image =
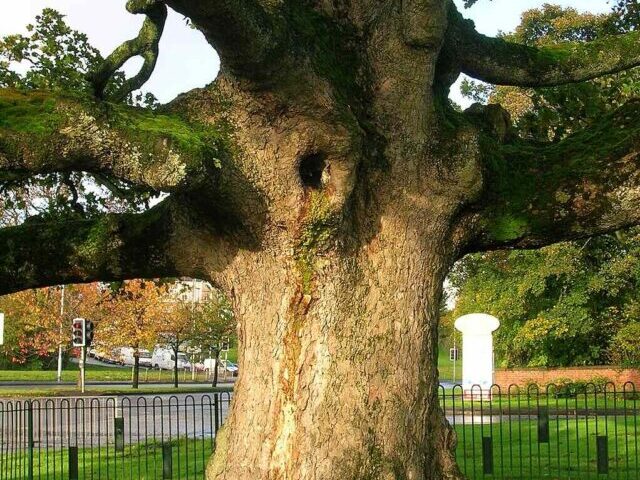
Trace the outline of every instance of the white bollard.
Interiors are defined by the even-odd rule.
[[[465,397],[478,398],[490,398],[494,372],[493,343],[492,333],[498,328],[500,324],[497,318],[487,314],[470,314],[458,318],[455,322],[455,328],[462,333],[462,386]]]

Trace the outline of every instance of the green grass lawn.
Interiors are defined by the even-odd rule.
[[[441,381],[454,382],[454,363],[449,358],[449,349],[440,347],[438,358],[438,363],[439,377]],[[461,360],[456,361],[456,368],[455,377],[457,382],[461,382],[462,364]]]
[[[90,382],[93,381],[130,382],[132,379],[132,367],[121,368],[93,365],[88,365],[86,371],[86,380]],[[56,381],[57,377],[57,371],[27,370],[0,370],[0,381]],[[173,371],[165,370],[160,371],[152,369],[140,368],[140,382],[168,382],[173,381]],[[71,364],[63,371],[62,380],[68,382],[74,382],[78,379],[79,370],[77,365]],[[193,381],[191,373],[180,371],[178,381],[188,383]],[[195,379],[196,382],[207,382],[209,377],[203,372],[196,372]]]
[[[78,479],[113,480],[151,480],[167,478],[163,476],[163,448],[160,442],[150,442],[132,446],[126,444],[124,452],[115,452],[113,445],[106,448],[85,449],[78,448]],[[207,461],[213,450],[213,439],[204,439],[171,441],[172,479],[202,479]],[[45,452],[36,448],[34,454],[34,478],[38,479],[65,480],[69,478],[69,449]],[[7,454],[3,452],[0,456],[0,480],[23,480],[28,478],[28,458],[25,452]]]
[[[556,479],[560,478],[579,479],[597,478],[640,479],[638,416],[612,419],[551,419],[549,426],[549,443],[538,443],[537,422],[527,419],[488,425],[455,425],[458,436],[457,460],[460,467],[469,479],[499,478],[504,479]],[[113,446],[90,449],[78,449],[79,478],[141,480],[162,479],[162,444],[151,441],[147,444],[125,445],[125,451],[116,453]],[[180,439],[172,442],[172,479],[201,479],[207,461],[214,448],[212,440],[208,438],[193,440]],[[69,450],[46,451],[35,448],[34,467],[35,478],[68,479]],[[27,456],[25,452],[0,452],[0,480],[21,480],[27,478]],[[609,476],[597,474],[596,436],[607,435]],[[490,474],[483,472],[483,437],[491,437],[493,470]]]
[[[573,398],[558,398],[551,393],[547,394],[542,390],[538,393],[534,391],[528,396],[524,390],[519,395],[515,393],[511,395],[495,395],[490,399],[463,399],[461,388],[457,387],[453,390],[441,388],[439,393],[441,406],[448,412],[459,411],[474,412],[475,415],[494,415],[526,412],[536,415],[539,407],[546,407],[551,412],[557,412],[561,414],[572,414],[576,412],[583,414],[607,411],[615,411],[623,414],[634,415],[640,412],[640,394],[626,394],[617,390],[615,395],[611,392],[606,394],[590,392],[586,394],[580,393]]]
[[[538,443],[537,421],[523,420],[490,425],[456,425],[458,440],[457,459],[460,467],[470,479],[488,478],[483,473],[483,437],[492,437],[494,473],[489,478],[523,479],[528,478],[572,478],[576,479],[601,478],[640,479],[640,431],[638,427],[640,417],[629,416],[606,419],[583,418],[573,419],[550,419],[549,430],[549,443]],[[597,474],[596,436],[607,435],[609,477]]]

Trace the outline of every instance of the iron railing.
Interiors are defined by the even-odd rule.
[[[102,479],[145,480],[156,479],[202,479],[207,462],[215,447],[215,435],[227,414],[231,397],[230,393],[179,395],[146,397],[74,398],[0,401],[0,480],[64,479],[75,480]]]
[[[640,394],[631,382],[618,388],[610,383],[598,385],[591,383],[566,383],[561,385],[519,387],[514,385],[502,390],[498,385],[483,391],[478,385],[466,391],[460,386],[440,387],[440,400],[448,420],[457,433],[458,444],[456,452],[458,464],[465,475],[471,479],[491,478],[508,479],[549,479],[566,478],[583,480],[591,478],[640,479],[639,456],[640,438],[639,419]]]
[[[215,435],[228,414],[232,393],[211,393],[204,394],[126,397],[19,400],[0,401],[0,480],[114,479],[123,480],[202,479],[208,459],[215,447]],[[461,386],[440,386],[440,403],[458,438],[457,458],[460,468],[469,479],[545,479],[568,478],[581,480],[591,478],[640,479],[640,439],[639,418],[640,394],[631,383],[618,388],[611,384],[561,385],[500,388],[496,385],[485,391],[476,386],[465,392]]]

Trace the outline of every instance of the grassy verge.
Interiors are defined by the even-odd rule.
[[[594,419],[551,419],[549,425],[549,443],[538,443],[538,421],[523,420],[489,425],[455,425],[458,436],[457,460],[460,467],[468,478],[484,478],[483,467],[483,437],[490,437],[492,442],[493,478],[523,479],[528,478],[598,478],[597,467],[597,437],[607,435],[607,458],[611,478],[640,478],[639,452],[640,432],[636,427],[640,420],[636,415],[624,418]]]
[[[441,347],[439,350],[438,361],[438,365],[439,377],[440,381],[454,382],[454,363],[449,358],[449,350]],[[455,381],[459,382],[461,381],[462,367],[462,363],[460,360],[456,362],[455,375]]]
[[[123,368],[92,365],[88,365],[86,371],[86,380],[89,382],[130,382],[132,379],[132,367]],[[7,370],[0,370],[0,382],[22,381],[39,382],[52,382],[57,380],[57,371]],[[165,382],[173,382],[173,371],[165,370],[159,370],[140,368],[140,381],[144,383]],[[196,372],[194,381],[191,373],[180,371],[178,380],[182,383],[200,383],[210,381],[204,372]],[[66,382],[74,382],[78,379],[79,370],[77,365],[70,365],[62,374],[62,380]],[[223,380],[222,375],[219,380]]]
[[[625,394],[621,392],[596,393],[578,394],[573,398],[556,398],[552,393],[548,394],[542,392],[538,394],[534,393],[529,397],[526,393],[509,395],[494,395],[491,399],[475,400],[464,399],[460,388],[456,387],[455,391],[440,389],[440,404],[447,412],[456,411],[474,412],[475,415],[507,415],[511,413],[525,412],[536,414],[540,407],[548,408],[550,412],[557,412],[561,414],[583,414],[591,412],[614,411],[625,414],[633,414],[640,409],[640,394]]]
[[[457,461],[467,478],[502,478],[513,479],[601,478],[597,473],[598,458],[597,437],[606,435],[608,478],[640,478],[638,416],[630,416],[625,419],[582,419],[574,421],[550,420],[548,443],[538,443],[538,421],[525,420],[482,425],[455,425],[458,438]],[[116,452],[112,443],[107,447],[89,449],[80,447],[78,451],[79,478],[141,480],[162,479],[163,445],[156,440],[136,445],[126,445],[123,452]],[[202,478],[206,463],[214,448],[212,438],[171,440],[172,479]],[[35,478],[68,479],[69,450],[47,450],[35,448],[34,467]],[[27,452],[0,451],[0,480],[22,480],[26,478]],[[492,473],[484,471],[483,439],[491,438]]]
[[[113,445],[106,448],[78,448],[78,479],[111,480],[151,480],[167,478],[163,473],[163,445],[155,440],[137,445],[126,445],[123,452],[115,452]],[[172,441],[168,443],[171,447],[172,479],[203,479],[206,463],[213,450],[213,438]],[[69,479],[69,450],[48,451],[36,449],[34,453],[34,478]],[[28,478],[27,466],[28,458],[25,452],[2,454],[0,456],[0,480],[23,480]]]

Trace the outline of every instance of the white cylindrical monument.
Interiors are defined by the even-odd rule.
[[[462,333],[462,387],[465,395],[476,395],[489,396],[493,380],[494,367],[493,358],[493,341],[492,334],[500,325],[498,319],[488,314],[475,313],[462,316],[455,321],[455,328]]]

